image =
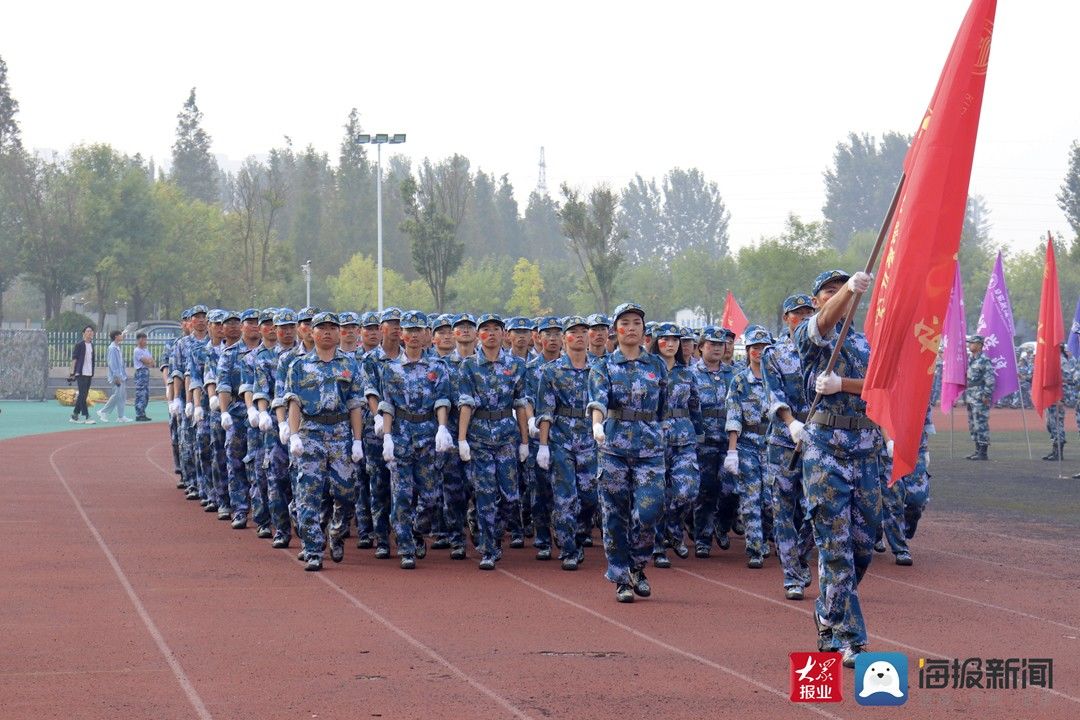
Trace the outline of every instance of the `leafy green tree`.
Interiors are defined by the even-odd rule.
[[[448,279],[448,290],[452,294],[454,311],[474,313],[490,312],[505,306],[512,293],[511,280],[513,269],[513,261],[507,256],[489,256],[478,261],[471,258],[465,260],[455,273]]]
[[[356,138],[362,131],[357,110],[353,108],[348,116],[339,150],[339,162],[334,178],[334,193],[331,202],[331,232],[336,241],[335,253],[347,258],[357,252],[373,256],[377,253],[375,216],[376,208],[374,166],[370,161],[365,145],[358,143]]]
[[[203,116],[196,103],[196,89],[192,88],[188,98],[177,118],[176,139],[172,148],[172,165],[170,179],[174,182],[191,197],[209,203],[216,203],[220,198],[218,189],[219,171],[216,161],[210,152],[211,138],[201,125]]]
[[[1064,213],[1073,231],[1074,237],[1070,247],[1073,254],[1080,253],[1080,142],[1074,140],[1070,148],[1069,155],[1068,167],[1064,181],[1057,196],[1058,205]]]
[[[463,216],[467,197],[458,196],[460,177],[455,175],[455,170],[442,164],[433,169],[426,161],[418,183],[410,177],[402,183],[401,193],[406,202],[407,218],[400,228],[409,236],[414,267],[427,284],[438,312],[445,312],[451,297],[447,291],[447,280],[460,265],[463,257],[464,245],[456,237],[457,224]]]
[[[495,196],[496,224],[495,231],[509,255],[518,257],[531,254],[531,250],[525,244],[524,233],[517,202],[514,196],[514,189],[506,173],[500,176]]]
[[[730,255],[719,256],[714,249],[694,248],[684,252],[674,258],[671,265],[671,302],[673,310],[685,308],[701,312],[711,324],[719,320],[728,289],[741,294],[736,263]]]
[[[371,257],[357,253],[340,270],[337,274],[326,279],[331,304],[335,307],[359,312],[363,312],[377,309],[377,264]],[[422,281],[409,282],[400,274],[393,270],[384,268],[384,297],[386,305],[407,308],[428,308],[433,302],[430,292]]]
[[[910,135],[892,132],[885,133],[880,143],[873,136],[851,132],[846,142],[837,143],[832,166],[825,173],[826,202],[823,208],[826,233],[832,245],[841,251],[845,250],[853,235],[861,231],[877,231],[884,218],[901,175],[903,163],[911,139]]]
[[[643,305],[649,320],[673,320],[675,310],[672,299],[674,289],[671,270],[664,266],[644,263],[633,265],[623,265],[617,279],[614,303],[633,301]]]
[[[535,190],[530,193],[522,223],[523,241],[529,255],[542,262],[542,266],[546,268],[549,263],[562,259],[565,253],[565,240],[561,231],[561,222],[558,204],[547,194]],[[548,304],[554,306],[550,301],[544,301]],[[546,286],[551,287],[550,280]]]
[[[19,216],[16,198],[18,191],[14,184],[22,174],[22,165],[25,159],[17,120],[18,104],[11,93],[7,78],[7,65],[0,56],[0,324],[4,318],[3,295],[23,270],[18,250]]]
[[[563,234],[567,239],[578,261],[584,276],[584,284],[601,310],[606,313],[611,311],[614,286],[618,273],[625,260],[623,249],[624,234],[616,225],[617,196],[610,188],[600,185],[591,190],[587,200],[565,183],[561,186],[564,202],[560,210]]]
[[[635,264],[645,262],[655,257],[662,242],[664,233],[663,198],[655,180],[646,181],[637,173],[621,194],[618,218],[620,228],[626,237],[625,245],[628,259]]]
[[[519,258],[515,264],[512,273],[513,290],[509,299],[506,304],[506,311],[511,314],[532,317],[549,313],[551,308],[546,308],[542,305],[541,296],[543,292],[543,282],[539,265],[524,258]]]
[[[560,317],[578,312],[575,302],[575,295],[580,293],[581,281],[581,271],[572,260],[564,258],[542,260],[539,264],[543,288],[540,296],[541,304],[551,309],[551,313]],[[591,296],[586,295],[584,301],[587,308],[591,308],[593,303]]]
[[[662,258],[669,263],[676,254],[692,249],[700,249],[714,252],[717,256],[722,257],[728,253],[728,226],[730,215],[721,197],[716,183],[707,180],[702,172],[696,168],[685,170],[674,168],[665,176],[662,187],[664,200],[663,209],[663,242]]]
[[[0,155],[22,151],[20,128],[16,119],[19,109],[19,104],[12,95],[7,76],[7,66],[4,60],[0,56]]]

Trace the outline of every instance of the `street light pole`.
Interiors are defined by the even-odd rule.
[[[398,134],[378,133],[374,135],[366,134],[360,134],[355,137],[356,141],[361,144],[376,144],[377,148],[377,279],[377,297],[378,309],[380,313],[384,308],[383,254],[382,209],[381,172],[381,146],[386,143],[395,144],[403,144],[406,140],[406,134]]]
[[[311,262],[309,258],[305,263],[300,266],[305,278],[306,288],[306,306],[311,307],[311,299],[310,295],[311,285]]]

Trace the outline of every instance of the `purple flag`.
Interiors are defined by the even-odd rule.
[[[966,338],[966,323],[964,307],[962,282],[959,263],[956,262],[954,283],[944,322],[941,345],[943,363],[941,393],[941,408],[943,412],[950,412],[957,398],[962,395],[966,387],[967,363]]]
[[[1019,390],[1014,341],[1014,326],[1010,300],[1003,270],[1002,256],[999,250],[993,274],[990,279],[984,299],[977,330],[984,338],[984,352],[991,361],[995,371],[995,388],[991,399],[994,402]]]
[[[1073,321],[1068,335],[1067,348],[1070,354],[1074,358],[1080,356],[1080,299],[1078,299]]]

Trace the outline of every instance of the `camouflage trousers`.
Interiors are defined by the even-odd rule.
[[[232,511],[234,520],[242,517],[246,519],[250,506],[250,485],[247,466],[244,461],[247,451],[247,423],[246,416],[234,416],[232,426],[226,430],[225,442],[228,478],[229,500],[229,506]]]
[[[824,639],[827,649],[838,650],[851,645],[865,645],[867,641],[866,627],[858,597],[858,585],[870,564],[881,515],[880,473],[876,454],[863,458],[837,458],[826,448],[806,442],[803,458],[803,483],[818,553],[820,591],[815,610],[824,626],[831,629],[831,637]]]
[[[197,487],[201,498],[208,499],[217,503],[217,494],[213,476],[214,469],[213,454],[213,439],[209,417],[207,414],[202,421],[195,424],[195,441],[197,456]]]
[[[592,522],[597,506],[597,496],[595,484],[597,464],[596,452],[592,446],[580,452],[555,444],[550,444],[551,465],[548,475],[550,480],[553,498],[553,507],[551,515],[555,538],[560,550],[559,559],[576,556],[586,536],[591,534]]]
[[[648,457],[624,457],[602,452],[600,459],[600,472],[598,480],[599,497],[603,518],[603,536],[607,567],[605,576],[610,582],[620,584],[630,583],[630,573],[642,569],[651,557],[655,536],[655,526],[663,515],[665,463],[663,455]]]
[[[1063,445],[1066,441],[1065,422],[1065,418],[1067,410],[1063,404],[1059,403],[1055,403],[1046,409],[1045,417],[1046,427],[1052,442]]]
[[[467,506],[465,469],[455,449],[448,452],[438,453],[436,459],[436,467],[439,473],[439,485],[441,489],[441,501],[442,531],[452,548],[465,547],[464,530]]]
[[[978,444],[984,444],[988,445],[990,442],[989,427],[989,407],[981,403],[967,403],[967,410],[969,431],[972,441]]]
[[[551,549],[552,543],[552,514],[554,501],[552,483],[550,470],[545,470],[536,465],[535,459],[539,443],[535,441],[530,441],[530,456],[526,464],[528,474],[530,519],[535,530],[534,547],[538,549]]]
[[[134,375],[135,391],[135,409],[136,417],[141,417],[145,416],[149,400],[149,369],[144,367],[136,370]]]
[[[355,464],[355,483],[357,490],[357,498],[355,506],[355,513],[358,535],[362,539],[371,539],[374,533],[371,506],[371,495],[366,460]]]
[[[286,447],[280,442],[276,433],[263,433],[263,455],[261,464],[266,480],[269,516],[274,529],[274,538],[289,540],[292,535],[292,520],[289,508],[293,497],[289,458]]]
[[[270,515],[266,468],[264,464],[265,452],[263,442],[264,433],[256,427],[248,427],[247,432],[247,441],[248,453],[245,457],[250,485],[251,513],[253,522],[260,528],[270,526]]]
[[[170,438],[174,463],[174,469],[182,478],[186,484],[186,480],[183,476],[183,470],[180,459],[179,442],[179,422],[175,416],[170,416],[169,427]]]
[[[886,525],[885,534],[887,538],[892,533],[897,533],[906,539],[914,536],[914,532],[918,522],[930,498],[930,474],[927,469],[929,456],[925,433],[914,471],[909,475],[902,477],[900,481],[903,485],[903,511],[902,524],[898,523],[892,528],[888,528],[888,520],[882,518]]]
[[[197,460],[196,435],[193,421],[180,413],[178,423],[178,437],[182,475],[189,491],[199,489],[199,484]]]
[[[894,554],[909,552],[907,541],[904,535],[905,521],[906,490],[903,479],[898,479],[890,488],[887,481],[892,477],[893,461],[884,451],[879,458],[880,476],[880,489],[882,500],[882,507],[879,528],[876,539],[883,538],[887,540],[889,547]]]
[[[304,452],[293,460],[297,470],[296,489],[296,504],[298,520],[298,533],[308,558],[322,558],[326,537],[323,529],[331,502],[342,510],[342,522],[332,524],[330,533],[333,540],[340,540],[349,526],[356,502],[355,493],[354,467],[350,457],[352,434],[348,422],[342,422],[331,425],[321,425],[316,428],[302,429],[300,433],[304,447]]]
[[[655,538],[653,552],[659,553],[664,551],[664,541],[669,538],[676,543],[681,542],[685,534],[684,521],[692,511],[699,489],[701,476],[698,464],[698,455],[696,445],[692,444],[665,447],[665,497],[663,513],[656,526]]]
[[[512,444],[493,446],[477,443],[471,446],[472,460],[464,465],[474,494],[479,535],[478,548],[485,557],[496,557],[500,550],[501,541],[508,512],[519,500],[516,445]]]
[[[227,459],[226,454],[226,431],[220,427],[221,411],[214,411],[209,414],[212,456],[211,465],[211,476],[214,489],[215,502],[220,510],[230,508],[230,502]]]
[[[771,486],[772,502],[774,510],[774,528],[773,533],[783,574],[784,588],[807,587],[812,580],[807,561],[814,544],[812,527],[805,511],[805,496],[802,485],[803,473],[801,463],[793,470],[788,469],[794,449],[775,444],[767,444],[767,485]]]
[[[414,556],[416,551],[416,537],[430,530],[432,513],[438,500],[438,474],[435,467],[434,435],[414,442],[411,451],[404,441],[395,446],[395,461],[389,465],[392,493],[392,520],[399,556]]]
[[[698,547],[711,547],[713,535],[725,536],[731,531],[738,505],[738,498],[734,477],[723,469],[722,464],[726,446],[711,444],[698,445],[698,463],[700,471],[700,484],[697,499],[694,504],[694,540]]]
[[[772,510],[765,484],[765,446],[741,441],[737,445],[739,464],[739,474],[737,480],[739,500],[739,513],[745,528],[744,533],[746,555],[751,558],[762,558],[772,531]]]
[[[390,548],[390,519],[392,506],[390,469],[382,458],[382,440],[372,436],[363,438],[367,478],[369,485],[369,499],[371,511],[372,529],[377,547]]]

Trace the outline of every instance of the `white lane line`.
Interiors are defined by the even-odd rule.
[[[812,616],[812,611],[796,606],[793,601],[783,601],[707,577],[691,571],[680,568],[672,568],[677,571],[695,578],[701,581],[762,600],[806,616]],[[923,657],[946,658],[949,654],[912,645],[877,634],[868,632],[868,637],[899,647],[912,651]],[[1068,695],[1052,688],[1036,688],[1063,699],[1080,704],[1080,698]]]
[[[420,651],[437,662],[474,688],[491,699],[514,717],[526,720],[532,720],[531,716],[511,703],[511,702],[465,672],[435,650],[413,636],[367,605],[343,588],[320,573],[315,573],[315,577],[342,596],[351,604]],[[153,446],[144,454],[147,460],[165,474],[172,474],[149,457],[149,450],[158,446]],[[287,560],[290,564],[298,565],[297,561],[293,560],[288,553],[276,555]]]
[[[1052,547],[1071,552],[1080,552],[1080,546],[1064,544],[1062,541],[1027,538],[1017,534],[1011,534],[1001,533],[985,529],[975,525],[939,520],[928,520],[920,520],[920,524],[925,523],[938,528],[956,528],[964,531],[989,535],[1005,539]]]
[[[1013,614],[1030,619],[1051,624],[1076,632],[1080,632],[1080,627],[1074,626],[1011,608],[982,601],[976,599],[947,592],[905,581],[892,578],[868,571],[866,575],[921,591],[935,594],[987,608]]]
[[[766,684],[731,668],[724,666],[709,659],[678,647],[643,632],[568,598],[548,590],[500,567],[499,572],[534,590],[605,622],[638,638],[644,640],[672,653],[682,656],[716,670],[723,672],[780,698],[790,703],[790,694]],[[799,705],[804,709],[829,718],[839,717],[813,705]]]
[[[203,720],[212,720],[212,716],[171,649],[165,641],[115,557],[90,519],[56,464],[55,459],[57,453],[88,441],[80,441],[65,445],[53,451],[49,457],[49,462],[55,474],[70,498],[88,529],[107,559],[115,574],[155,643],[162,654],[199,718]]]
[[[989,560],[970,555],[921,546],[917,546],[913,549],[916,554],[924,552],[929,552],[958,558],[967,561],[974,561],[998,567],[1003,567],[1059,580],[1063,577],[1061,573],[1053,573],[1008,563],[997,560]]]

